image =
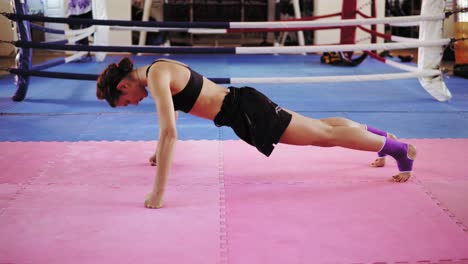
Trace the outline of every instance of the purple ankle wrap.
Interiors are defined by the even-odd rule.
[[[382,136],[387,137],[387,132],[380,130],[376,128],[369,126],[365,126],[367,127],[367,131],[368,131],[374,134]],[[379,152],[378,155],[380,157],[384,157],[387,155]]]
[[[387,137],[387,132],[377,129],[373,127],[367,126],[367,130],[372,133],[386,137]]]
[[[395,158],[396,161],[400,172],[408,172],[412,171],[413,162],[414,161],[409,158],[408,157],[408,145],[392,139],[388,138],[387,137],[385,143],[379,154],[387,154]]]

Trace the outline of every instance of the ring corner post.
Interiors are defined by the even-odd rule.
[[[454,75],[462,77],[468,79],[468,16],[467,11],[458,13],[457,11],[454,15],[454,31],[455,39],[459,39],[461,40],[454,43],[455,56]],[[468,2],[463,0],[453,0],[453,10],[466,10],[468,7]]]
[[[345,20],[346,19],[356,19],[357,15],[357,0],[350,0],[342,2],[341,19]],[[340,44],[356,44],[356,26],[351,26],[347,27],[342,27],[340,30]],[[354,52],[343,52],[346,54],[351,58]]]
[[[94,38],[93,45],[109,45],[110,41],[110,26],[96,25],[96,30],[94,34]],[[92,11],[93,19],[108,19],[108,15],[107,11],[108,7],[107,5],[111,2],[108,0],[106,1],[92,1]],[[107,52],[97,52],[94,54],[97,62],[103,62],[107,56]]]
[[[26,96],[29,84],[29,76],[16,75],[16,83],[17,89],[12,99],[14,101],[23,101]],[[29,70],[32,62],[32,57],[31,59],[32,52],[32,48],[20,48],[17,55],[16,59],[17,67],[23,70]],[[31,22],[27,21],[20,20],[16,22],[16,26],[19,40],[24,41],[31,41],[30,23]],[[11,0],[12,5],[14,8],[14,12],[21,15],[26,14],[27,6],[26,0]]]
[[[442,73],[440,70],[440,74],[436,76],[422,77],[419,78],[419,82],[428,93],[439,101],[446,101],[450,100],[452,96],[450,91],[444,82]],[[419,71],[433,70],[441,68],[441,63],[443,52],[443,46],[437,47],[420,47],[418,50],[418,67]],[[419,40],[423,42],[442,39],[443,33],[443,19],[432,21],[422,21],[420,25]],[[446,2],[445,0],[427,0],[422,1],[421,12],[421,16],[443,16]]]

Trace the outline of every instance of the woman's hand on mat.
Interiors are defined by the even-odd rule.
[[[162,207],[163,205],[162,196],[157,194],[153,192],[151,192],[146,196],[145,205],[146,208],[157,209]]]
[[[156,166],[157,162],[156,164],[156,153],[154,153],[149,159],[150,165],[152,166]]]

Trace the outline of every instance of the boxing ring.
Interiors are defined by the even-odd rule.
[[[468,209],[466,205],[468,181],[464,151],[468,146],[468,93],[465,79],[446,76],[432,57],[453,41],[428,34],[421,40],[398,39],[394,36],[380,35],[396,43],[334,44],[324,46],[215,48],[211,47],[145,47],[79,46],[71,43],[103,29],[97,23],[86,30],[56,32],[67,36],[62,42],[36,43],[27,39],[28,25],[23,28],[23,38],[13,44],[21,48],[18,67],[10,67],[11,74],[0,78],[0,144],[0,263],[308,263],[468,263]],[[218,83],[229,85],[253,85],[284,107],[314,118],[342,116],[390,131],[419,148],[414,175],[405,185],[391,182],[397,164],[389,159],[385,168],[370,168],[376,153],[360,152],[337,148],[300,147],[278,145],[270,158],[265,158],[252,147],[238,140],[232,130],[216,127],[210,122],[181,113],[177,121],[178,137],[172,172],[168,179],[164,209],[152,210],[143,208],[144,197],[153,181],[154,169],[146,162],[156,146],[158,126],[152,100],[145,98],[138,107],[111,108],[95,97],[95,79],[108,63],[117,61],[122,57],[108,55],[89,61],[78,62],[89,51],[98,53],[124,50],[145,55],[130,55],[138,67],[161,57],[179,60]],[[368,51],[369,57],[356,67],[337,67],[320,63],[320,56],[310,52],[341,51]],[[281,21],[276,30],[302,30],[319,27],[361,26],[368,22],[349,19],[335,21]],[[421,47],[418,63],[404,63],[378,55],[374,50]],[[30,63],[32,49],[76,49],[76,54],[35,65]],[[187,25],[159,22],[157,30],[215,30],[212,23]],[[156,30],[150,22],[131,24],[107,20],[109,30],[119,30],[123,27]],[[263,22],[265,26],[258,24],[230,23],[246,30],[270,30],[274,22]],[[423,23],[439,23],[444,14],[442,6]],[[415,23],[421,18],[397,18],[396,23]],[[394,23],[390,18],[368,18],[373,23],[379,20]],[[9,17],[16,19],[29,17],[17,12]]]
[[[278,77],[274,78],[223,78],[211,77],[216,83],[270,83],[321,82],[383,80],[414,78],[419,78],[423,88],[439,101],[445,101],[451,99],[451,94],[441,78],[440,66],[442,47],[455,40],[441,39],[442,33],[442,21],[445,17],[443,0],[422,4],[421,16],[416,16],[389,18],[376,18],[365,15],[354,6],[354,15],[349,18],[355,18],[357,14],[366,19],[347,19],[339,21],[313,21],[259,22],[144,22],[109,20],[90,20],[75,18],[54,18],[23,14],[24,8],[18,3],[16,14],[3,14],[9,19],[23,21],[19,24],[20,41],[10,42],[21,49],[19,61],[17,69],[9,69],[10,73],[19,74],[18,89],[13,99],[18,100],[24,99],[28,85],[28,75],[42,76],[37,66],[33,66],[30,72],[30,52],[31,48],[44,49],[107,52],[121,52],[171,54],[187,53],[196,54],[295,54],[321,52],[342,52],[387,50],[419,48],[419,60],[418,67],[403,65],[380,58],[384,62],[391,66],[408,72],[399,74],[358,76],[299,77],[291,78]],[[270,29],[274,31],[297,31],[309,29],[321,30],[341,27],[351,36],[355,35],[356,27],[374,35],[373,38],[378,37],[397,43],[350,44],[350,36],[342,36],[341,45],[282,47],[237,47],[233,48],[217,47],[186,47],[104,46],[100,45],[88,46],[73,45],[76,41],[95,33],[98,39],[103,30],[108,32],[111,28],[100,29],[93,26],[77,32],[66,32],[74,37],[47,43],[39,43],[31,41],[28,20],[55,23],[72,23],[91,24],[103,26],[113,26],[114,30],[133,29],[138,26],[156,31],[167,30],[182,30],[186,32],[211,34],[216,33],[225,33],[263,31]],[[388,35],[379,33],[374,30],[364,27],[365,25],[386,24],[392,24],[408,26],[420,24],[420,39],[414,39]],[[88,75],[81,78],[94,80],[98,77]],[[349,4],[344,4],[343,8],[352,8]],[[76,74],[67,78],[79,78]],[[65,33],[50,31],[48,33]],[[67,76],[55,74],[56,77]],[[378,58],[377,54],[372,55]]]

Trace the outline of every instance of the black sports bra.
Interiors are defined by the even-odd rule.
[[[174,108],[176,110],[180,110],[186,113],[189,113],[198,98],[202,88],[203,84],[203,76],[192,70],[191,68],[184,64],[175,61],[160,59],[155,61],[147,68],[146,72],[146,76],[148,76],[148,73],[151,66],[157,62],[162,61],[176,63],[183,66],[187,67],[190,71],[190,77],[188,82],[184,88],[178,93],[172,96],[173,100]]]

